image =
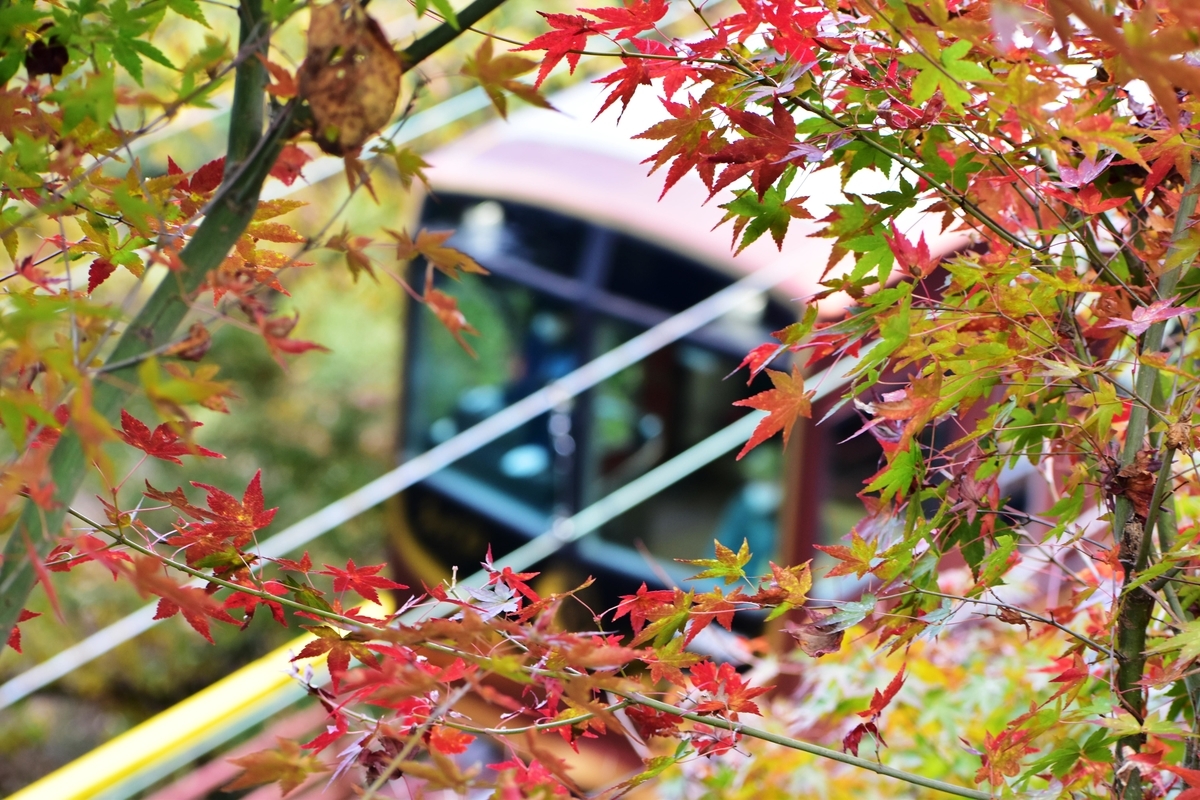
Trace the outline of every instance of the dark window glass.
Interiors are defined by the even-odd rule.
[[[722,289],[730,283],[729,278],[684,257],[660,247],[626,236],[621,236],[615,246],[613,256],[613,267],[606,287],[609,291],[673,313],[684,310]]]
[[[439,285],[455,297],[467,319],[486,334],[472,340],[479,359],[468,356],[427,310],[413,305],[415,320],[407,388],[406,450],[412,455],[437,445],[579,366],[573,308],[502,278],[466,276],[463,281]],[[457,462],[433,483],[451,481],[445,490],[469,498],[481,499],[488,493],[471,489],[478,484],[546,515],[569,501],[571,444],[555,415],[543,415]],[[511,517],[491,501],[492,513]]]
[[[721,380],[738,364],[732,357],[689,343],[675,343],[604,382],[590,394],[591,425],[580,467],[584,471],[585,503],[601,498],[724,428],[745,412],[731,404],[748,393],[743,382]],[[777,519],[782,497],[780,482],[782,464],[777,441],[763,445],[739,463],[728,453],[610,523],[601,532],[602,540],[629,548],[625,555],[610,550],[604,557],[608,563],[624,558],[632,569],[651,576],[654,569],[664,569],[679,578],[691,574],[673,560],[712,551],[714,538],[737,550],[745,538],[755,556],[749,568],[755,573],[764,572],[777,550]],[[595,346],[598,352],[610,349],[639,331],[627,324],[606,318],[597,322]],[[645,555],[655,556],[659,563],[651,568]]]

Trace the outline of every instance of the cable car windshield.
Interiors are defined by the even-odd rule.
[[[409,326],[404,447],[410,456],[440,442],[733,282],[729,276],[653,245],[595,225],[513,203],[444,195],[427,204],[423,227],[457,229],[450,244],[469,253],[494,273],[490,277],[438,282],[439,288],[455,296],[467,319],[483,332],[473,343],[479,358],[471,359],[431,315],[416,309]],[[429,481],[429,487],[503,526],[531,536],[546,530],[555,520],[597,500],[734,421],[745,411],[731,404],[747,392],[737,379],[721,380],[735,369],[745,352],[794,319],[785,306],[763,298],[617,374],[571,404],[535,420],[460,461]],[[580,551],[629,576],[647,574],[649,554],[662,564],[709,549],[714,538],[735,547],[747,538],[756,554],[753,570],[764,570],[775,549],[781,475],[779,445],[771,443],[742,462],[722,458],[608,525]]]

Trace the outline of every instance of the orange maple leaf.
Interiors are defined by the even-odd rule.
[[[760,421],[749,440],[737,456],[738,461],[757,446],[782,430],[785,447],[798,419],[811,417],[811,399],[813,392],[804,390],[803,378],[797,366],[793,366],[791,374],[773,370],[766,370],[775,388],[734,403],[735,406],[747,407],[769,412],[768,416]]]
[[[299,745],[279,737],[279,749],[259,751],[230,761],[244,770],[239,777],[224,787],[224,792],[266,783],[279,783],[280,793],[286,795],[305,781],[311,775],[330,771],[316,756],[302,753]]]

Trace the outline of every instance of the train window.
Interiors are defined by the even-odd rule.
[[[602,383],[591,395],[591,430],[581,464],[585,497],[589,503],[607,494],[733,422],[742,412],[731,404],[744,395],[744,384],[722,380],[738,363],[733,357],[688,343],[676,343]],[[755,554],[750,570],[764,572],[777,550],[777,523],[782,494],[780,485],[781,459],[777,443],[769,443],[741,462],[724,457],[686,478],[604,528],[599,535],[609,543],[624,545],[631,570],[647,571],[645,555],[655,556],[663,564],[711,550],[714,538],[736,549],[745,538]],[[632,325],[607,318],[597,320],[594,345],[598,351],[609,349],[638,332]]]
[[[455,296],[468,319],[487,334],[473,341],[480,358],[470,358],[430,314],[421,312],[413,324],[405,442],[410,453],[417,453],[446,440],[579,366],[573,310],[558,300],[495,276],[484,282],[469,276],[459,282],[441,287]],[[534,420],[457,462],[433,483],[463,483],[454,494],[468,493],[464,479],[476,486],[482,484],[547,517],[567,501],[569,492],[569,431],[554,431],[556,415],[547,415]]]
[[[700,267],[693,261],[663,248],[634,238],[621,236],[614,248],[613,263],[619,267],[612,270],[606,288],[610,291],[674,313],[684,310],[712,295],[729,284],[728,278],[714,271]]]
[[[404,442],[410,456],[436,445],[645,330],[660,317],[686,309],[730,285],[730,276],[660,247],[550,212],[504,201],[450,195],[426,204],[424,226],[457,229],[453,244],[498,271],[485,279],[439,280],[438,286],[456,297],[466,317],[485,334],[472,342],[480,356],[472,360],[429,314],[415,308],[410,330]],[[785,305],[764,296],[704,327],[689,339],[669,346],[607,380],[578,398],[573,407],[546,415],[484,447],[425,481],[423,491],[521,535],[533,536],[549,528],[553,520],[599,500],[733,422],[745,411],[732,405],[748,391],[740,380],[723,380],[749,350],[795,318]],[[746,539],[755,555],[748,569],[756,575],[769,572],[767,561],[778,558],[784,460],[777,440],[763,445],[744,460],[721,458],[660,492],[577,544],[575,563],[588,572],[611,571],[634,581],[665,579],[676,583],[691,573],[673,560],[711,551],[714,538],[735,549]]]

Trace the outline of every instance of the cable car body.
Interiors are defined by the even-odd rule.
[[[729,424],[745,412],[733,402],[770,387],[764,376],[748,388],[738,367],[747,352],[796,319],[806,297],[816,293],[832,249],[829,240],[812,237],[817,223],[795,221],[781,250],[766,236],[735,255],[720,205],[733,195],[710,196],[698,177],[687,175],[664,195],[661,175],[646,175],[656,142],[630,138],[663,116],[656,103],[634,100],[617,128],[613,112],[601,121],[588,121],[601,102],[595,87],[581,86],[553,98],[557,112],[529,109],[484,126],[428,156],[431,189],[422,206],[419,228],[456,231],[448,244],[470,255],[492,274],[438,282],[480,332],[472,358],[426,310],[412,306],[407,314],[398,459],[412,458],[752,272],[784,261],[796,267],[778,287],[412,487],[393,506],[392,540],[398,572],[415,586],[449,578],[454,567],[471,571],[487,552],[507,552]],[[754,554],[748,573],[769,574],[768,562],[797,563],[814,555],[813,544],[837,541],[862,515],[857,493],[879,466],[880,450],[869,436],[832,448],[860,427],[857,417],[842,417],[823,427],[806,426],[785,455],[774,439],[740,460],[720,458],[583,539],[544,567],[540,592],[568,590],[592,576],[603,592],[587,596],[603,610],[641,585],[681,585],[691,573],[677,559],[711,556],[714,540],[735,549],[745,540]],[[836,175],[815,174],[809,187],[836,203]],[[837,316],[850,301],[836,296],[822,301],[821,315]],[[945,253],[961,245],[961,238],[940,236],[932,229],[934,248]],[[747,618],[742,629],[753,632],[758,623]],[[425,279],[418,264],[413,285]]]

